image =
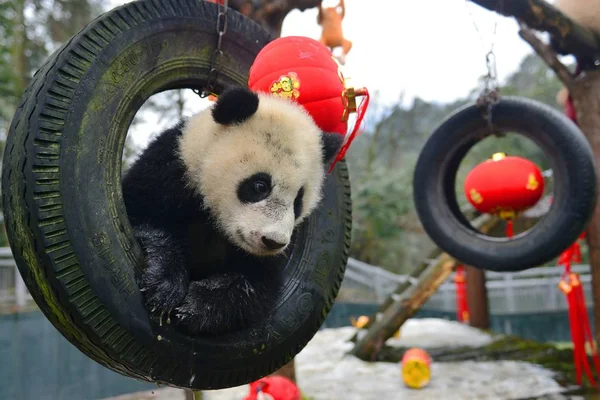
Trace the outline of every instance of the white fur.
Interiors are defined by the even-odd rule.
[[[209,108],[191,118],[185,126],[180,142],[180,156],[188,170],[189,184],[204,197],[205,206],[211,210],[219,227],[233,243],[255,255],[270,255],[279,253],[286,248],[270,252],[263,244],[261,238],[265,236],[280,243],[289,243],[294,227],[313,211],[320,201],[325,172],[322,159],[321,132],[304,108],[288,100],[260,93],[258,111],[242,124],[226,126],[215,123]],[[238,184],[244,179],[258,172],[264,172],[272,175],[273,187],[271,195],[277,202],[265,200],[252,204],[244,204],[238,199],[237,192]],[[303,208],[301,215],[295,221],[293,206],[298,190],[304,186]],[[272,138],[291,151],[291,156],[267,145],[266,131],[272,134]]]
[[[566,15],[576,22],[590,29],[600,33],[600,0],[554,0],[554,6],[560,10]]]

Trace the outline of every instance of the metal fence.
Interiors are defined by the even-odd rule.
[[[557,286],[564,269],[561,265],[553,267],[541,267],[514,273],[501,273],[486,271],[486,286],[488,293],[490,312],[494,314],[512,314],[567,310],[567,305],[564,294],[559,290]],[[344,282],[338,301],[363,303],[368,302],[380,303],[393,292],[397,285],[408,280],[415,282],[414,278],[404,275],[393,274],[379,267],[374,266],[349,258]],[[455,286],[453,282],[454,273],[426,303],[423,308],[450,312],[456,310],[456,299]],[[572,267],[573,271],[580,274],[585,294],[587,306],[592,306],[591,291],[591,277],[588,265],[577,265]]]
[[[14,304],[20,307],[25,306],[28,301],[32,299],[24,283],[18,270],[10,248],[8,247],[0,247],[0,305],[10,304]]]
[[[557,286],[564,269],[561,265],[553,267],[541,267],[515,273],[506,273],[486,272],[486,286],[488,294],[490,312],[494,314],[514,314],[538,312],[547,312],[567,310],[567,304],[564,293]],[[455,311],[455,288],[453,281],[449,280],[441,286],[434,296],[427,302],[426,307],[438,310],[449,311]],[[587,306],[592,307],[591,278],[589,265],[576,265],[572,267],[573,272],[579,273],[583,285]]]
[[[512,314],[567,310],[567,304],[564,295],[557,286],[564,267],[542,267],[514,273],[485,272],[490,310],[491,314]],[[349,257],[344,281],[337,301],[353,303],[382,303],[395,289],[398,285],[409,281],[415,285],[416,279],[410,276],[394,274],[379,267],[370,265]],[[0,248],[0,305],[12,304],[23,306],[32,299],[18,271],[10,249],[10,247]],[[455,288],[452,275],[426,303],[423,308],[451,312],[456,310]],[[581,275],[587,305],[592,307],[591,288],[591,278],[588,265],[575,265],[573,270]]]

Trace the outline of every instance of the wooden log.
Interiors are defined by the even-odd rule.
[[[351,353],[357,357],[366,361],[374,361],[385,341],[393,335],[401,326],[410,317],[436,292],[439,287],[450,275],[458,262],[448,254],[444,253],[438,257],[436,262],[428,266],[421,275],[417,284],[410,287],[401,294],[394,296],[394,301],[385,311],[380,319],[374,322],[363,337],[357,341]],[[497,224],[500,219],[487,215],[482,215],[472,222],[472,225],[484,233]]]
[[[573,21],[547,1],[543,0],[469,0],[474,3],[505,16],[511,16],[523,22],[530,28],[540,31],[549,33],[560,49],[572,54],[582,63],[589,63],[600,57],[600,38],[597,34]]]
[[[376,319],[378,315],[382,314],[390,305],[394,303],[394,298],[401,294],[412,285],[410,280],[398,285],[392,294],[388,296],[375,313],[369,317],[369,321],[363,326],[363,329],[369,329]],[[425,270],[430,264],[432,260],[438,258],[442,253],[441,249],[437,248],[431,251],[421,264],[414,269],[408,276],[413,279],[418,279]],[[481,215],[476,210],[470,207],[465,207],[461,210],[470,221]],[[356,333],[350,340],[355,342],[358,338]]]
[[[423,276],[418,284],[407,289],[403,296],[388,307],[379,321],[375,321],[364,337],[357,341],[354,348],[351,353],[361,359],[368,361],[375,361],[375,358],[386,340],[394,334],[406,320],[416,312],[421,306],[439,287],[450,275],[457,262],[448,255],[444,253],[435,264],[431,265],[423,272]]]

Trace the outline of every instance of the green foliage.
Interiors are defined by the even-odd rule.
[[[49,55],[103,11],[103,7],[107,1],[103,0],[0,0],[0,159],[3,155],[4,144],[11,120],[21,98],[33,75]],[[0,241],[5,240],[0,235]]]
[[[374,106],[368,111],[383,116],[355,141],[347,156],[352,183],[353,199],[353,241],[351,249],[351,256],[398,273],[406,273],[412,270],[432,248],[433,244],[423,231],[415,212],[412,196],[413,172],[417,158],[427,138],[444,119],[455,110],[474,100],[482,88],[476,88],[467,97],[449,104],[429,103],[417,97],[409,107],[395,105],[386,110],[374,99]],[[467,154],[458,171],[456,186],[457,197],[462,206],[468,203],[462,188],[466,175],[474,166],[491,157],[493,153],[500,152],[525,157],[533,161],[543,170],[550,168],[548,160],[535,143],[521,135],[509,133],[503,137],[489,137],[481,141]],[[531,98],[556,107],[555,97],[561,85],[550,69],[533,53],[524,58],[519,68],[501,87],[500,95],[512,95]]]

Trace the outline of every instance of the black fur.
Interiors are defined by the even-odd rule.
[[[336,133],[330,133],[322,132],[322,141],[323,161],[326,165],[333,161],[334,157],[336,156],[342,145],[345,137],[340,134]]]
[[[298,192],[296,197],[294,201],[294,210],[295,218],[298,218],[302,212],[303,199],[304,191],[304,187],[301,187]]]
[[[212,114],[214,121],[220,124],[225,125],[237,124],[242,123],[253,115],[257,111],[259,103],[258,95],[247,88],[241,87],[233,87],[224,91],[218,98],[212,110]]]
[[[262,172],[258,172],[240,182],[237,189],[237,195],[239,200],[244,203],[255,203],[265,199],[269,196],[272,190],[272,178],[269,174]]]
[[[176,154],[183,124],[179,124],[161,134],[153,141],[126,173],[122,181],[124,201],[135,234],[146,256],[146,266],[139,283],[147,308],[157,317],[170,314],[174,322],[192,334],[217,334],[246,327],[269,314],[276,303],[278,290],[281,284],[280,275],[281,267],[272,267],[269,263],[277,264],[281,258],[259,259],[244,252],[233,245],[211,224],[211,214],[202,209],[202,198],[186,186],[185,167]]]

